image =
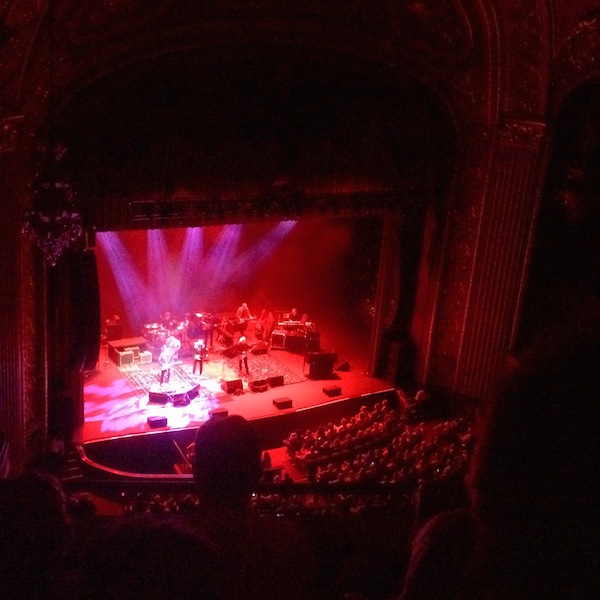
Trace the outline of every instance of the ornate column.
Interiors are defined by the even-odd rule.
[[[495,148],[477,232],[472,267],[469,278],[466,311],[460,339],[453,389],[474,397],[485,397],[493,386],[506,357],[515,340],[529,256],[540,198],[546,157],[546,126],[542,123],[506,119],[501,125],[495,141]]]
[[[37,284],[44,279],[39,270],[40,264],[33,259],[31,246],[22,239],[21,230],[31,174],[26,171],[29,167],[23,151],[19,150],[17,141],[25,120],[22,116],[5,117],[1,122],[0,151],[0,182],[3,198],[3,215],[0,240],[0,307],[0,414],[0,427],[8,437],[11,469],[18,472],[32,455],[41,448],[45,440],[46,408],[45,393],[44,340],[42,311],[45,292]]]

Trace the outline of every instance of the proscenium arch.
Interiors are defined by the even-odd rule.
[[[421,85],[385,66],[331,54],[324,57],[289,45],[259,49],[213,62],[195,52],[161,57],[120,70],[83,90],[60,112],[52,135],[70,149],[65,161],[83,197],[102,195],[98,181],[89,182],[85,177],[103,169],[115,175],[112,194],[127,197],[143,194],[168,199],[179,194],[193,197],[262,196],[281,183],[305,193],[397,192],[429,186],[429,193],[436,193],[435,170],[442,171],[450,154],[441,106]],[[132,170],[124,175],[120,190],[117,179],[124,168]],[[161,145],[161,155],[152,154]]]
[[[348,55],[368,55],[393,68],[418,77],[443,98],[460,129],[468,136],[474,129],[468,122],[489,123],[495,119],[495,102],[489,98],[496,95],[497,33],[492,8],[480,1],[469,2],[431,3],[432,13],[412,14],[410,23],[405,17],[410,3],[388,3],[378,13],[362,2],[346,2],[327,5],[320,2],[280,5],[261,22],[260,13],[267,3],[253,3],[222,15],[214,4],[149,2],[118,4],[88,3],[70,0],[58,0],[51,3],[56,10],[54,26],[67,25],[56,37],[55,58],[60,67],[54,82],[55,97],[63,93],[66,100],[86,83],[111,72],[116,64],[133,61],[133,54],[143,55],[170,44],[166,34],[174,24],[167,18],[155,19],[157,7],[180,15],[194,5],[208,18],[200,37],[207,33],[216,41],[221,30],[221,41],[227,43],[242,34],[264,38],[265,32],[278,33],[281,38],[309,41],[321,40],[323,47],[343,48]],[[48,113],[46,4],[28,0],[8,2],[3,12],[3,42],[0,69],[3,123],[10,135],[3,140],[5,151],[8,147],[11,178],[7,192],[14,221],[19,221],[30,200],[30,187],[35,168],[29,154],[44,137],[41,132],[52,120]],[[6,271],[6,299],[21,298],[21,305],[31,306],[28,314],[44,309],[33,305],[41,296],[41,289],[32,291],[19,285],[22,278],[26,284],[32,267],[29,254],[23,253],[13,268]],[[25,398],[24,407],[33,394],[22,373],[40,373],[41,366],[30,360],[15,367],[6,381],[16,398]],[[20,327],[17,313],[6,320],[11,339],[23,339],[27,347],[44,334],[41,330]],[[27,410],[14,404],[4,414],[23,420]],[[19,234],[15,231],[6,242],[6,248],[19,247]],[[22,461],[23,444],[14,437],[16,462]],[[192,31],[199,23],[181,17],[178,24]],[[245,17],[255,11],[251,28]],[[199,42],[190,34],[188,41]]]
[[[213,62],[194,54],[172,55],[123,68],[80,91],[56,115],[49,134],[68,148],[63,165],[78,191],[89,220],[100,231],[152,227],[157,223],[132,223],[128,210],[133,200],[143,196],[161,200],[167,208],[178,195],[186,195],[199,206],[217,198],[225,207],[238,202],[258,216],[267,202],[271,218],[284,218],[288,193],[309,215],[314,209],[313,197],[318,197],[318,211],[338,215],[342,195],[346,215],[359,217],[365,210],[383,215],[404,214],[390,233],[392,247],[379,308],[386,313],[377,336],[412,353],[418,340],[410,340],[410,325],[414,317],[418,273],[431,272],[447,193],[454,166],[454,136],[448,111],[431,91],[387,66],[331,54],[324,59],[313,52],[288,47],[268,48],[269,60],[263,60],[265,48],[255,49],[249,61],[247,52]],[[222,223],[243,221],[243,215],[234,211],[219,219]],[[397,364],[379,364],[376,369],[396,377]],[[179,216],[161,221],[160,227],[180,227]],[[421,248],[427,228],[430,252],[424,257]],[[216,172],[220,174],[206,193],[204,182]],[[220,163],[213,160],[233,152],[234,159]],[[406,364],[408,354],[395,354],[394,360]],[[195,221],[187,221],[186,225],[202,225],[205,213]],[[251,149],[252,154],[235,154],[241,146]],[[420,307],[420,322],[429,308]],[[208,140],[204,134],[206,127],[213,132]],[[96,187],[104,180],[108,191]],[[429,282],[420,281],[421,290],[426,289]],[[166,147],[172,154],[163,162]],[[332,162],[324,166],[324,159],[333,157]],[[128,131],[128,118],[135,124]],[[219,91],[216,101],[209,95]],[[221,125],[229,135],[221,135]],[[130,172],[122,164],[133,165]],[[352,204],[358,194],[361,202]],[[100,138],[106,145],[95,145]],[[276,94],[271,105],[269,95]]]

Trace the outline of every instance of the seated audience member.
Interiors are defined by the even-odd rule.
[[[145,515],[141,517],[131,517],[110,520],[90,535],[79,560],[80,565],[79,600],[105,600],[109,599],[146,600],[192,599],[197,600],[215,600],[221,598],[216,577],[223,572],[224,565],[216,549],[194,529],[177,520]]]
[[[66,571],[66,558],[72,539],[72,525],[67,510],[66,498],[59,480],[52,475],[30,472],[11,479],[0,480],[0,598],[53,598],[64,597],[60,584]]]
[[[475,449],[468,479],[474,509],[481,523],[481,531],[468,579],[470,597],[555,598],[585,598],[596,596],[598,587],[597,540],[590,526],[598,517],[595,490],[600,489],[598,436],[600,375],[600,313],[588,317],[582,312],[573,319],[573,323],[546,332],[523,356],[513,362],[492,406]]]
[[[248,421],[241,416],[233,415],[222,419],[211,419],[199,428],[196,437],[193,470],[200,507],[193,517],[195,526],[209,538],[230,561],[227,569],[225,596],[232,599],[253,599],[276,598],[282,600],[311,598],[314,568],[307,541],[296,525],[283,519],[260,518],[252,506],[252,496],[261,478],[261,446],[257,434]]]
[[[598,597],[597,539],[593,524],[597,519],[598,461],[599,455],[597,425],[599,414],[598,391],[600,387],[600,320],[596,314],[592,319],[577,317],[569,330],[555,329],[544,335],[522,356],[511,361],[478,432],[467,483],[471,500],[471,518],[464,512],[458,518],[447,513],[434,518],[416,538],[401,600],[448,597],[461,600],[490,599],[578,599]],[[474,530],[473,549],[468,561],[464,560],[462,540],[470,540]],[[458,549],[456,564],[448,564],[448,551]],[[433,584],[437,574],[440,581],[439,589]],[[459,591],[448,596],[444,591],[450,589]],[[433,575],[427,582],[426,571]]]
[[[454,600],[460,598],[460,591],[464,583],[464,576],[476,543],[477,523],[471,511],[467,509],[457,509],[438,514],[431,518],[420,529],[415,537],[404,581],[403,590],[398,600]]]

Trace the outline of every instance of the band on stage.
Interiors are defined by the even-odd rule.
[[[229,358],[237,358],[240,375],[243,370],[249,375],[248,356],[255,345],[269,346],[274,334],[281,333],[292,336],[305,336],[314,329],[314,324],[309,322],[306,314],[300,314],[296,307],[287,312],[262,310],[258,318],[253,315],[247,303],[243,301],[235,312],[218,315],[208,312],[195,312],[186,314],[182,319],[177,317],[167,310],[153,323],[146,324],[144,335],[157,358],[160,368],[160,384],[169,383],[171,367],[182,362],[179,355],[193,358],[192,373],[202,375],[204,364],[210,353],[216,351]]]

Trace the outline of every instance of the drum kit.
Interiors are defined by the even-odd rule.
[[[170,331],[162,326],[158,323],[149,323],[144,326],[145,332],[146,332],[145,336],[152,347],[162,347],[165,343],[170,334]]]
[[[144,324],[145,336],[152,348],[162,348],[170,337],[174,337],[178,339],[182,346],[190,345],[199,338],[203,338],[207,346],[209,341],[212,342],[212,331],[214,327],[213,318],[212,314],[194,313],[186,316],[185,320],[174,319],[166,323],[155,322]]]

